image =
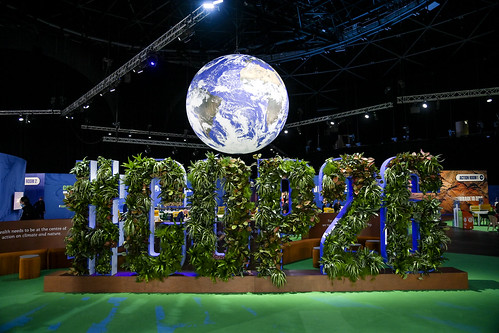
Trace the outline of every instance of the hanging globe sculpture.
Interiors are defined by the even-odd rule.
[[[188,90],[186,100],[186,111],[191,126],[195,133],[205,144],[218,151],[231,154],[243,154],[258,151],[272,142],[284,127],[287,118],[289,107],[288,95],[284,84],[281,78],[273,68],[263,61],[252,56],[240,54],[231,54],[214,59],[199,70],[193,79]]]

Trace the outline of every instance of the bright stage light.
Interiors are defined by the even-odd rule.
[[[223,2],[223,0],[214,0],[216,1],[208,2],[203,3],[203,7],[206,9],[214,9],[216,5],[217,5]]]
[[[422,105],[422,106],[424,109],[428,108],[428,105],[425,101]]]

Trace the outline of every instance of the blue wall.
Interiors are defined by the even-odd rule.
[[[40,177],[40,186],[34,186],[26,185],[25,190],[25,194],[30,200],[33,205],[37,201],[40,196],[44,198],[46,211],[45,215],[45,219],[64,219],[73,217],[74,213],[64,207],[64,193],[63,193],[65,186],[74,184],[76,180],[75,176],[71,174],[62,174],[48,173],[42,174],[39,173],[35,174],[26,174],[26,177]]]
[[[14,192],[24,192],[24,179],[26,167],[26,160],[11,155],[0,153],[0,221],[12,221],[19,220],[22,210],[13,211]]]

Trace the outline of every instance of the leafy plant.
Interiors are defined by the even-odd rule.
[[[170,158],[157,162],[151,158],[143,157],[139,154],[124,164],[125,170],[125,183],[128,187],[128,194],[126,201],[128,211],[124,226],[126,240],[124,246],[127,251],[125,267],[132,271],[136,272],[138,281],[148,281],[154,279],[162,279],[181,269],[182,247],[184,240],[184,228],[182,224],[169,225],[156,229],[155,236],[159,238],[160,246],[160,254],[155,257],[149,255],[148,251],[150,231],[149,222],[149,214],[152,203],[150,185],[153,178],[159,178],[161,189],[159,196],[162,200],[162,204],[167,205],[173,202],[178,203],[183,199],[185,183],[185,173],[178,163]]]
[[[184,191],[185,185],[185,171],[179,163],[169,157],[161,161],[156,162],[153,168],[153,177],[158,178],[161,189],[161,191],[158,196],[164,206],[183,206],[183,200],[185,196]]]
[[[316,224],[318,219],[318,210],[315,204],[313,194],[315,170],[304,161],[294,160],[285,160],[280,157],[269,159],[261,160],[259,155],[254,156],[258,161],[259,176],[256,181],[258,197],[258,210],[255,215],[255,224],[260,230],[257,240],[259,247],[253,255],[258,264],[257,269],[259,276],[270,276],[272,283],[279,288],[286,283],[286,275],[281,269],[282,248],[290,241],[291,236],[306,233],[310,227]],[[280,184],[282,179],[288,179],[291,189],[291,214],[282,215],[280,205],[281,193]]]
[[[91,204],[96,206],[96,224],[95,229],[90,229],[89,234],[96,261],[96,272],[102,274],[109,274],[111,271],[111,257],[112,255],[111,248],[117,246],[119,235],[119,230],[117,225],[112,222],[112,211],[113,199],[119,197],[119,173],[113,175],[112,168],[112,160],[99,157],[97,162],[98,168],[96,174],[96,179],[92,181],[93,193],[91,200]]]
[[[138,280],[148,280],[148,276],[150,260],[148,253],[148,244],[150,232],[149,227],[149,213],[151,206],[151,197],[150,184],[152,177],[155,162],[153,158],[143,157],[139,154],[132,159],[128,158],[128,163],[124,163],[125,173],[124,182],[127,187],[128,194],[125,201],[127,208],[126,218],[124,224],[124,229],[125,239],[124,246],[126,250],[126,260],[124,267],[138,274]]]
[[[426,273],[437,268],[446,260],[443,254],[450,240],[439,226],[440,218],[440,202],[434,197],[442,185],[440,174],[442,167],[438,157],[422,151],[418,153],[406,153],[398,154],[390,163],[385,174],[384,204],[387,212],[386,225],[387,235],[387,252],[388,262],[394,269],[395,273],[405,277],[410,272]],[[415,202],[410,200],[411,192],[408,187],[411,183],[411,173],[416,174],[419,178],[419,186],[423,196],[422,200]],[[418,222],[420,234],[417,251],[412,252],[411,239],[407,231],[412,223],[412,219]]]
[[[248,240],[251,232],[250,221],[250,212],[253,206],[250,200],[251,193],[250,188],[250,180],[251,170],[242,160],[227,157],[223,158],[216,158],[212,153],[208,153],[206,160],[194,162],[189,169],[189,178],[192,188],[190,219],[187,223],[187,231],[194,242],[189,251],[191,263],[195,268],[196,272],[202,276],[208,276],[214,280],[219,279],[226,280],[235,275],[242,275],[249,259]],[[223,221],[225,232],[224,239],[227,246],[224,258],[220,259],[215,258],[215,245],[218,239],[213,230],[217,205],[216,198],[216,183],[218,179],[222,180],[225,192],[226,211]]]
[[[351,250],[351,246],[357,243],[357,234],[367,226],[367,222],[372,216],[377,214],[381,204],[380,198],[381,190],[376,180],[378,171],[372,158],[365,158],[362,154],[344,155],[338,160],[328,159],[324,168],[323,187],[322,193],[327,203],[336,200],[345,200],[345,187],[347,183],[352,187],[351,192],[353,196],[353,201],[348,211],[338,222],[333,230],[326,238],[321,262],[324,270],[331,279],[340,279],[345,277],[355,281],[368,275],[377,275],[384,265],[382,257],[378,254],[365,248],[354,251]]]
[[[250,214],[254,207],[254,203],[250,201],[251,197],[250,179],[251,175],[251,167],[246,165],[243,160],[228,157],[218,159],[219,164],[224,171],[225,176],[223,181],[224,195],[224,199],[226,206],[223,222],[225,233],[224,240],[226,244],[226,251],[224,260],[227,271],[223,275],[227,276],[236,275],[242,275],[250,259],[250,255],[248,245],[252,229],[250,223]]]
[[[118,175],[112,175],[112,161],[98,156],[96,179],[90,182],[90,163],[86,158],[75,164],[71,171],[77,178],[75,184],[69,187],[65,203],[68,208],[76,213],[73,219],[73,225],[66,239],[66,253],[74,258],[70,272],[76,275],[89,274],[88,265],[88,259],[96,259],[96,272],[103,274],[109,273],[111,269],[111,248],[117,246],[118,234],[118,227],[112,223],[112,200],[118,196]],[[89,228],[89,205],[94,205],[96,213],[96,223],[95,228]]]
[[[93,190],[89,178],[90,174],[89,163],[85,158],[81,161],[76,163],[70,172],[75,175],[77,179],[73,185],[67,187],[67,194],[64,200],[66,207],[75,213],[72,219],[73,224],[68,234],[65,239],[67,255],[73,257],[72,265],[70,269],[70,273],[76,275],[83,275],[88,274],[88,260],[94,256],[94,251],[90,241],[89,234],[90,229],[88,226],[88,221],[89,205],[91,201]]]

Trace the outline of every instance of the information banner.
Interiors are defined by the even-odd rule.
[[[489,204],[487,171],[483,170],[443,170],[441,174],[443,185],[437,197],[441,202],[442,214],[449,215],[453,214],[453,206],[454,202],[459,202],[461,210],[469,211],[469,205],[477,205],[481,202],[485,204]]]
[[[21,251],[42,249],[55,248],[65,248],[65,244],[64,240],[68,233],[72,225],[72,219],[58,219],[54,220],[29,220],[5,222],[0,222],[0,253]]]

